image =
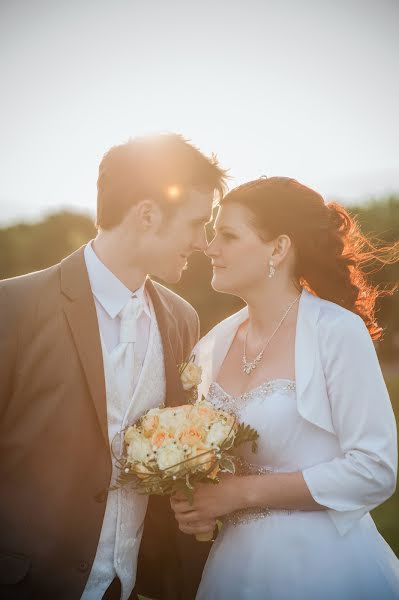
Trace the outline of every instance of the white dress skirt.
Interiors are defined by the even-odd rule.
[[[197,600],[378,600],[399,599],[399,560],[379,533],[369,513],[355,523],[345,535],[340,534],[327,511],[292,511],[260,509],[251,511],[240,511],[226,518],[221,531],[212,547],[197,595]],[[216,383],[211,383],[208,398],[216,406],[234,411],[240,420],[257,429],[259,436],[257,454],[252,454],[249,443],[240,448],[244,472],[267,476],[268,472],[289,472],[302,470],[341,455],[336,437],[303,419],[297,411],[295,385],[292,381],[279,379],[269,382],[237,398],[230,396]]]

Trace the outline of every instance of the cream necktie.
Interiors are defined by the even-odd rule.
[[[111,355],[111,359],[113,363],[118,384],[120,399],[122,404],[122,408],[126,410],[129,404],[133,391],[135,372],[134,366],[135,364],[135,348],[137,332],[137,322],[143,309],[143,304],[136,296],[132,296],[123,309],[119,312],[120,320],[120,330],[119,343],[113,351]]]

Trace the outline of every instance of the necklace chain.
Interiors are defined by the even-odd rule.
[[[244,342],[244,350],[242,359],[243,371],[245,374],[250,375],[256,368],[258,364],[262,359],[265,351],[274,336],[280,328],[288,314],[294,305],[300,298],[301,294],[299,294],[289,306],[285,312],[282,318],[279,322],[277,326],[271,335],[267,340],[264,346],[257,356],[252,360],[248,360],[246,355],[247,337],[248,339],[249,326],[248,326]]]

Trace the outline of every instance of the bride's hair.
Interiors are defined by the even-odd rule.
[[[341,205],[331,202],[326,204],[321,195],[293,179],[282,177],[262,178],[234,188],[220,201],[221,206],[233,202],[246,206],[253,214],[253,224],[262,239],[269,240],[283,234],[290,237],[295,253],[294,277],[297,284],[302,285],[315,295],[341,305],[362,317],[373,339],[380,339],[382,332],[375,319],[375,304],[378,297],[394,290],[381,289],[367,280],[366,273],[371,273],[381,266],[391,264],[399,259],[399,243],[390,246],[378,247],[362,233],[355,219]]]

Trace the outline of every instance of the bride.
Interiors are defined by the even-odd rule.
[[[321,196],[291,178],[258,179],[234,189],[222,201],[215,224],[215,236],[206,253],[213,262],[213,289],[241,297],[247,307],[218,324],[199,344],[195,351],[198,363],[203,367],[203,380],[199,391],[218,407],[234,411],[240,420],[256,428],[260,436],[256,455],[248,447],[241,451],[236,475],[224,475],[218,485],[197,485],[192,506],[179,494],[170,500],[181,530],[189,535],[212,530],[218,517],[224,524],[210,552],[196,600],[269,600],[399,599],[399,562],[376,528],[369,512],[393,494],[396,485],[397,451],[395,419],[372,342],[382,334],[374,318],[374,305],[379,291],[366,281],[361,267],[374,259],[385,260],[361,234],[353,220],[339,204],[325,204]]]

